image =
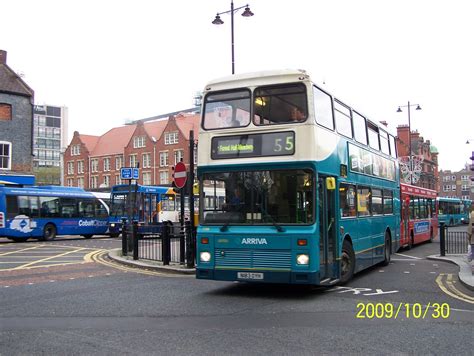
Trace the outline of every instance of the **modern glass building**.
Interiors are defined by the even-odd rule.
[[[60,167],[60,154],[68,145],[67,129],[68,119],[67,107],[60,107],[44,105],[34,105],[34,142],[33,146],[34,150],[34,167]]]

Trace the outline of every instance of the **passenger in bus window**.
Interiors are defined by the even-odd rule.
[[[231,210],[236,211],[240,209],[242,203],[241,194],[240,190],[237,187],[235,190],[234,188],[233,196],[229,198],[228,199],[228,203],[224,205],[224,210]]]
[[[295,121],[297,122],[304,121],[306,118],[306,114],[299,108],[295,106],[291,108],[291,121]]]
[[[50,210],[46,202],[43,202],[40,211],[41,209],[41,216],[46,217],[48,217],[50,214]]]

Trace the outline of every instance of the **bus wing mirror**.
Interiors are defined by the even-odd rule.
[[[326,189],[329,190],[335,190],[336,188],[336,182],[334,177],[327,177],[326,180]]]

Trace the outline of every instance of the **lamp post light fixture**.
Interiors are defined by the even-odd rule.
[[[225,23],[224,22],[221,18],[220,15],[230,13],[231,17],[231,47],[232,69],[232,74],[236,73],[235,72],[235,68],[234,47],[234,13],[244,8],[244,12],[242,14],[243,17],[250,17],[254,15],[254,14],[250,9],[248,3],[247,5],[236,8],[234,8],[234,5],[233,0],[231,0],[231,8],[230,10],[218,13],[217,14],[215,18],[212,22],[212,24],[216,25],[220,25]]]
[[[411,111],[411,106],[415,106],[416,105],[416,109],[414,110],[421,110],[421,106],[419,104],[410,104],[410,101],[408,101],[408,105],[400,106],[398,108],[397,112],[402,112],[404,111],[400,108],[405,108],[406,106],[408,113],[408,124],[409,134],[408,138],[409,142],[409,166],[410,184],[413,185],[413,173],[414,173],[412,148],[411,131],[411,117],[410,119]]]

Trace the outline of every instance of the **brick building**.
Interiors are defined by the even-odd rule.
[[[28,174],[32,173],[33,161],[32,140],[33,129],[33,114],[34,92],[7,64],[7,52],[0,49],[0,173],[11,174],[19,173],[24,174]]]
[[[107,188],[116,184],[127,183],[120,180],[120,167],[136,167],[139,162],[140,174],[139,184],[150,185],[167,185],[172,183],[172,167],[182,159],[185,164],[189,165],[189,136],[190,130],[194,130],[196,138],[199,130],[200,115],[193,113],[179,113],[168,118],[151,121],[142,120],[129,125],[113,128],[101,136],[83,135],[76,131],[64,154],[64,181],[66,186],[78,186],[87,189]]]
[[[474,178],[474,173],[470,170],[467,164],[465,168],[457,172],[453,172],[449,170],[440,170],[440,182],[441,188],[439,191],[439,197],[451,197],[465,199],[469,199],[474,200],[474,181],[470,178]]]
[[[411,131],[411,156],[416,158],[416,160],[419,164],[417,168],[420,172],[418,181],[412,184],[422,187],[439,191],[438,155],[438,151],[435,146],[431,145],[430,139],[425,141],[418,131]],[[397,127],[397,149],[399,158],[407,160],[410,156],[409,149],[410,146],[409,135],[410,130],[408,125],[401,125]],[[400,179],[406,183],[410,183],[409,176],[405,181],[402,174]]]

